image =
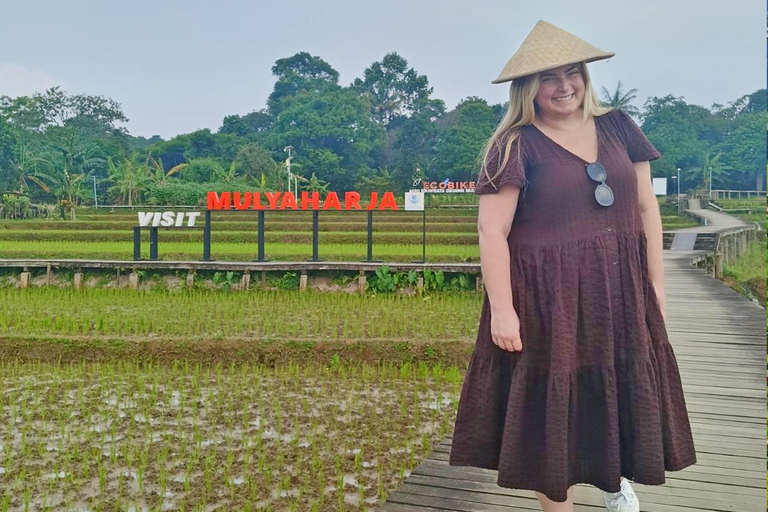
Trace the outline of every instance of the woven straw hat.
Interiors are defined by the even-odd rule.
[[[579,62],[590,62],[614,57],[614,53],[602,51],[566,31],[544,21],[540,20],[531,31],[515,53],[508,61],[497,78],[490,83],[495,84],[504,83],[528,75]]]

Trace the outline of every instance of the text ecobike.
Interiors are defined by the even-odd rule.
[[[398,210],[393,192],[385,192],[379,201],[378,192],[370,192],[368,205],[363,209],[360,205],[360,193],[351,191],[344,193],[343,207],[336,192],[327,192],[322,202],[318,191],[310,193],[303,190],[300,194],[301,208],[297,203],[295,195],[291,192],[267,192],[263,194],[268,204],[262,204],[262,194],[258,192],[208,192],[207,198],[208,210],[282,210],[287,209],[300,210],[327,210],[331,209],[342,210],[384,210],[388,209]]]
[[[197,218],[202,212],[180,212],[166,211],[164,212],[138,212],[138,222],[140,227],[172,227],[183,227],[185,218],[187,221],[186,227],[194,227]]]

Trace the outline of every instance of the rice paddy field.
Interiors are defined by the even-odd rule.
[[[0,258],[108,259],[127,260],[133,259],[133,226],[137,225],[137,212],[82,209],[76,221],[53,219],[27,220],[0,220]],[[477,240],[477,208],[439,208],[429,210],[426,215],[426,258],[432,262],[479,262],[479,251]],[[373,258],[392,262],[408,262],[422,258],[422,212],[386,211],[373,214]],[[329,261],[353,261],[365,259],[367,255],[367,214],[363,211],[326,211],[319,214],[319,258]],[[301,261],[312,257],[312,213],[299,211],[279,211],[265,213],[265,250],[267,259]],[[212,258],[217,260],[244,261],[255,259],[257,252],[257,212],[212,212]],[[198,260],[202,258],[204,221],[200,217],[195,228],[159,228],[159,258],[169,260]],[[676,211],[664,207],[662,220],[665,231],[697,225],[692,219],[675,215]],[[142,258],[149,258],[149,232],[142,230]]]
[[[160,511],[164,510],[339,511],[374,510],[453,427],[463,371],[472,349],[482,299],[474,292],[429,294],[419,297],[281,291],[234,293],[218,290],[140,291],[123,289],[34,287],[28,289],[0,288],[0,511]]]
[[[726,212],[730,215],[733,215],[749,222],[754,222],[765,223],[766,220],[764,212],[766,208],[766,197],[758,197],[747,199],[719,199],[713,202],[722,208],[729,210],[742,210],[746,209],[748,211],[742,211]]]
[[[122,362],[83,363],[79,364],[33,363],[3,363],[0,408],[0,510],[95,511],[155,510],[306,511],[372,510],[404,479],[435,443],[451,431],[461,378],[455,368],[421,365],[292,364],[270,368],[255,364],[206,365],[182,363],[170,365],[144,365]]]

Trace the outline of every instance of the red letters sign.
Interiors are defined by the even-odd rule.
[[[360,203],[360,193],[351,191],[344,193],[343,207],[336,192],[328,192],[321,203],[320,193],[301,191],[300,196],[300,207],[297,203],[295,195],[291,192],[264,192],[264,199],[267,203],[262,205],[262,192],[225,192],[219,193],[211,191],[207,195],[208,210],[282,210],[286,209],[301,210],[327,210],[331,209],[342,210],[362,210]],[[379,202],[378,192],[371,192],[368,205],[364,210],[398,210],[393,193],[388,191],[384,193]]]

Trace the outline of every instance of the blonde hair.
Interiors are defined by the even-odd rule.
[[[510,157],[511,149],[514,142],[520,135],[521,128],[525,125],[532,124],[536,116],[537,110],[534,100],[540,86],[540,74],[536,73],[513,80],[510,86],[508,106],[501,120],[491,136],[484,146],[479,156],[481,171],[479,176],[485,175],[494,188],[499,189],[493,181],[504,169]],[[583,120],[587,120],[590,114],[594,116],[601,116],[613,109],[602,105],[591,83],[586,64],[580,61],[577,65],[582,75],[585,86],[585,92],[582,105],[583,109]],[[495,175],[491,177],[488,172],[488,157],[495,146],[502,161]],[[516,158],[521,161],[521,147],[518,143]]]

